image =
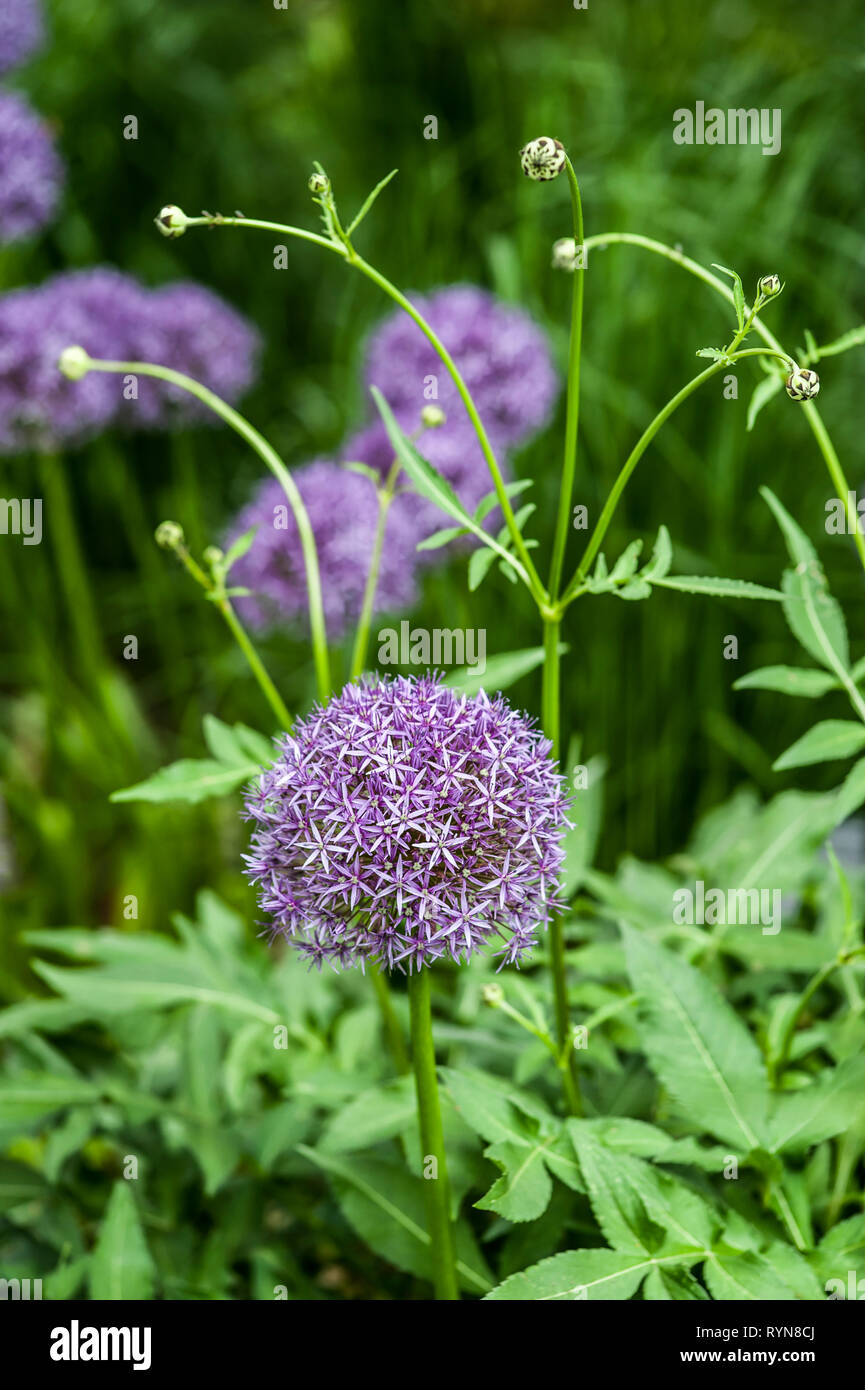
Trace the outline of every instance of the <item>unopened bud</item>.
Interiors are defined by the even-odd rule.
[[[309,190],[313,195],[320,196],[326,195],[330,190],[331,186],[329,177],[323,172],[318,171],[313,173],[308,180],[308,186]]]
[[[801,401],[813,399],[820,393],[820,382],[818,374],[811,369],[797,367],[787,378],[785,384],[788,396],[795,401]]]
[[[444,411],[438,405],[427,405],[422,408],[420,417],[421,423],[425,429],[432,429],[442,427],[446,422],[446,416]]]
[[[165,205],[154,221],[161,234],[168,238],[174,239],[184,234],[188,224],[188,219],[185,213],[175,205]]]
[[[79,346],[69,346],[62,351],[57,363],[59,371],[70,380],[77,381],[84,377],[90,369],[91,360],[85,349]]]
[[[220,564],[224,558],[224,554],[223,550],[216,546],[211,545],[206,548],[203,553],[203,558],[206,564],[212,567]]]
[[[496,983],[488,983],[482,987],[481,996],[484,1003],[492,1007],[496,1007],[504,1001],[504,991],[502,986]]]
[[[758,283],[758,289],[766,299],[776,296],[782,288],[780,279],[775,273],[761,278]]]
[[[166,520],[159,524],[155,532],[156,543],[162,548],[168,550],[175,550],[184,543],[184,533],[182,527],[174,521]]]
[[[523,173],[528,177],[537,181],[546,181],[557,177],[565,167],[566,153],[562,143],[551,137],[541,137],[531,141],[520,150],[520,160]]]
[[[576,241],[572,236],[557,240],[554,244],[552,250],[552,268],[572,272],[577,269],[578,249]]]

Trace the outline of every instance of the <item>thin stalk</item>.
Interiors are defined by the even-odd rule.
[[[424,1185],[435,1294],[437,1300],[455,1301],[459,1299],[450,1211],[446,1158],[433,1044],[430,999],[430,969],[421,967],[411,972],[408,981],[411,1028],[411,1045],[423,1163],[430,1158],[435,1159],[436,1177],[424,1178]]]
[[[422,331],[447,369],[463,402],[478,439],[496,491],[497,499],[515,547],[529,578],[531,592],[540,606],[545,605],[547,596],[518,526],[495,454],[472,397],[453,359],[432,328],[409,300],[382,274],[363,259],[354,249],[344,232],[340,242],[285,224],[279,224],[253,219],[217,215],[186,219],[186,226],[230,226],[265,229],[313,242],[339,255],[373,282],[407,313]]]
[[[549,924],[556,1032],[566,1104],[570,1113],[577,1116],[582,1114],[579,1082],[573,1045],[568,1002],[564,933],[561,917],[555,913]],[[542,692],[542,727],[551,744],[551,756],[558,761],[560,748],[560,618],[550,619],[544,621],[544,657]]]
[[[233,635],[270,707],[276,716],[281,728],[289,733],[293,726],[292,717],[252,642],[227,598],[216,600],[216,605]]]
[[[853,536],[861,564],[865,570],[865,538],[860,529],[855,504],[850,502],[851,490],[838,456],[818,409],[812,401],[803,403],[803,408],[838,496],[843,498],[848,522],[848,529]],[[664,243],[634,233],[606,233],[587,238],[584,243],[587,252],[593,247],[600,247],[616,243],[638,246],[659,255],[677,264],[713,289],[730,304],[734,304],[734,293],[728,285],[696,262]],[[786,357],[778,340],[758,316],[752,326],[767,345]]]
[[[63,460],[53,455],[44,455],[40,462],[40,471],[46,504],[45,508],[61,585],[66,599],[71,624],[84,665],[97,678],[107,659],[77,532]]]
[[[849,963],[849,961],[865,954],[865,945],[846,950],[842,950],[835,959],[823,965],[815,974],[803,990],[795,1009],[787,1020],[775,1059],[770,1068],[770,1082],[776,1087],[788,1060],[795,1031],[802,1016],[810,1001],[816,993],[835,971]]]
[[[571,512],[571,503],[576,467],[578,435],[582,330],[584,287],[584,270],[578,266],[574,271],[568,365],[565,442],[558,511],[548,589],[550,600],[554,603],[558,595],[564,562]],[[578,252],[582,254],[583,232],[583,218],[579,186],[571,161],[566,156],[566,165],[571,198],[575,242]]]
[[[320,576],[315,540],[304,503],[289,471],[280,457],[260,432],[238,412],[207,388],[193,378],[169,368],[150,363],[88,359],[87,369],[111,373],[143,375],[170,382],[192,394],[228,424],[250,445],[280,482],[290,505],[298,528],[305,566],[310,627],[319,698],[326,701],[331,692],[330,667]]]
[[[402,1030],[394,1009],[391,994],[386,976],[379,968],[373,965],[370,972],[382,1018],[385,1034],[395,1068],[399,1074],[406,1075],[412,1070],[411,1063],[405,1043]]]
[[[360,613],[356,630],[350,674],[351,681],[361,675],[365,667],[374,604],[377,587],[387,519],[397,480],[401,470],[399,460],[394,460],[383,488],[377,490],[378,506],[378,515],[372,554]]]

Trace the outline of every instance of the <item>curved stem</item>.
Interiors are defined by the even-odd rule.
[[[413,319],[445,365],[460,395],[476,434],[493,482],[499,504],[518,554],[530,579],[530,588],[539,606],[546,602],[546,594],[516,521],[515,517],[494,452],[472,397],[454,361],[435,332],[413,305],[387,278],[368,263],[354,250],[347,238],[340,242],[285,224],[279,224],[252,219],[215,215],[188,219],[186,225],[228,226],[249,227],[275,231],[312,242],[338,254],[349,264],[354,266],[381,289]]]
[[[414,1071],[423,1164],[434,1159],[435,1175],[423,1178],[432,1258],[433,1280],[436,1299],[454,1301],[459,1299],[450,1213],[449,1190],[432,1032],[429,967],[420,967],[409,974],[408,987],[410,1010],[412,1061]]]
[[[227,598],[222,598],[216,604],[245,657],[252,672],[283,730],[290,732],[293,726],[293,720],[272,679],[266,669],[257,651]]]
[[[169,368],[150,363],[114,361],[90,358],[87,365],[87,370],[148,376],[174,384],[194,396],[232,427],[255,450],[282,485],[296,522],[300,538],[306,574],[310,627],[319,697],[327,700],[331,690],[329,658],[319,569],[315,541],[307,511],[293,478],[281,458],[261,433],[240,414],[214,393],[193,378]]]
[[[860,560],[865,570],[865,537],[860,530],[858,514],[850,499],[851,491],[836,451],[817,408],[812,400],[802,406],[827,467],[831,479],[839,497],[843,498],[848,522],[848,529],[853,536]],[[606,233],[587,238],[584,243],[586,251],[613,243],[635,245],[659,255],[677,264],[713,289],[730,304],[734,304],[733,291],[729,286],[702,266],[664,243],[633,233]],[[770,347],[785,356],[778,340],[758,317],[753,324],[754,329]]]
[[[574,270],[567,382],[567,405],[564,453],[557,518],[548,590],[553,604],[558,596],[564,562],[570,519],[570,511],[576,467],[578,433],[582,328],[584,289],[584,269],[578,265]],[[566,166],[570,190],[575,242],[579,260],[582,254],[583,238],[583,217],[579,186],[571,161],[566,156]]]

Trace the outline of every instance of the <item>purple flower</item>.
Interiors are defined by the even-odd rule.
[[[246,818],[256,823],[246,870],[259,889],[260,908],[271,917],[273,932],[291,938],[312,962],[353,966],[375,958],[388,967],[418,968],[446,956],[458,961],[497,941],[505,962],[520,961],[556,907],[563,831],[567,824],[564,781],[550,758],[550,746],[528,717],[514,711],[501,695],[468,697],[427,676],[416,680],[401,677],[348,685],[323,708],[317,707],[279,742],[279,756],[246,796]]]
[[[92,356],[125,357],[127,351],[129,322],[145,311],[146,293],[135,281],[117,271],[102,268],[59,275],[39,286],[16,290],[0,298],[0,452],[7,453],[31,449],[50,450],[68,443],[78,443],[112,423],[122,392],[122,378],[93,372],[77,383],[67,380],[56,367],[61,350],[73,343],[84,347]]]
[[[492,294],[471,285],[455,285],[424,296],[412,296],[414,304],[451,354],[472,396],[495,448],[517,446],[538,431],[547,421],[558,392],[558,381],[545,335],[523,310],[500,302]],[[465,439],[469,419],[453,382],[437,353],[411,318],[401,310],[388,317],[371,335],[366,352],[365,376],[368,385],[377,385],[404,427],[416,429],[421,408],[430,401],[433,382],[437,393],[434,398],[448,416],[448,424]]]
[[[161,427],[193,415],[178,391],[140,376],[134,384],[121,375],[90,372],[80,381],[68,381],[57,368],[62,349],[77,344],[95,358],[155,361],[192,375],[232,401],[252,378],[258,339],[248,322],[209,291],[184,283],[151,292],[131,277],[108,267],[59,274],[39,286],[16,290],[0,298],[0,453],[53,448],[79,443],[113,425]]]
[[[44,41],[44,30],[41,5],[35,0],[0,0],[0,75],[24,62]]]
[[[155,363],[188,374],[230,403],[239,399],[255,379],[260,345],[259,335],[246,319],[210,290],[191,282],[176,282],[148,294],[147,311],[130,323],[129,359]],[[137,398],[122,402],[121,419],[132,425],[165,428],[188,421],[218,423],[212,411],[182,389],[151,378],[140,377]]]
[[[309,515],[318,553],[328,637],[338,638],[358,616],[371,562],[378,515],[377,493],[371,479],[321,459],[294,471],[294,478]],[[282,487],[276,479],[267,479],[233,523],[227,544],[256,524],[259,528],[250,550],[237,561],[231,572],[231,583],[251,589],[253,597],[238,599],[238,613],[255,628],[282,622],[307,622],[307,586],[299,533]],[[412,518],[411,497],[397,496],[389,509],[375,600],[375,612],[401,612],[415,603],[415,547],[420,535]]]
[[[47,126],[22,97],[10,92],[0,92],[0,243],[10,243],[26,237],[39,230],[50,219],[56,208],[62,184],[63,168]]]

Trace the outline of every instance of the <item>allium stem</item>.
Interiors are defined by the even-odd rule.
[[[451,1221],[446,1158],[435,1062],[430,1001],[430,967],[418,967],[408,975],[408,989],[410,1008],[412,1061],[414,1071],[423,1164],[432,1158],[435,1163],[435,1176],[423,1177],[431,1248],[434,1290],[437,1300],[457,1301],[459,1297]]]
[[[406,1048],[402,1030],[394,1008],[387,975],[374,964],[369,969],[380,1010],[385,1033],[395,1068],[400,1075],[407,1075],[411,1070],[411,1062]]]
[[[571,503],[576,467],[578,433],[582,328],[585,271],[578,266],[574,269],[567,384],[567,405],[564,453],[558,510],[549,584],[550,599],[554,603],[559,593],[571,516]],[[566,157],[566,167],[571,196],[575,244],[581,255],[584,231],[579,185],[570,159]]]
[[[576,1063],[573,1046],[568,1002],[564,934],[561,916],[553,913],[549,929],[557,1044],[560,1057],[566,1060],[560,1069],[568,1112],[575,1116],[583,1114]],[[552,745],[551,756],[558,761],[560,746],[560,633],[561,618],[544,620],[544,658],[542,692],[542,726]]]
[[[262,661],[255,647],[237,616],[229,599],[223,598],[217,602],[217,606],[246,660],[261,690],[277,718],[282,731],[291,732],[293,725],[292,717]]]
[[[45,455],[41,461],[40,470],[50,528],[61,585],[67,600],[72,628],[75,634],[83,663],[96,678],[106,663],[105,650],[78,538],[63,460],[53,455]]]
[[[384,486],[377,492],[378,502],[378,515],[372,554],[356,631],[350,674],[350,679],[354,680],[363,673],[366,662],[370,629],[377,587],[388,514],[401,468],[399,460],[394,460]]]
[[[177,371],[151,363],[112,361],[89,358],[86,370],[147,376],[166,381],[190,393],[226,422],[255,450],[282,485],[297,525],[303,552],[307,584],[310,627],[319,698],[325,701],[331,693],[330,666],[319,569],[315,540],[304,503],[289,471],[277,453],[260,432],[237,411],[199,382]]]
[[[825,462],[837,496],[844,500],[849,530],[853,537],[861,563],[865,570],[865,538],[860,529],[854,503],[850,501],[851,491],[836,451],[817,407],[812,401],[806,401],[802,407]],[[674,262],[712,288],[730,304],[734,304],[734,294],[730,286],[698,263],[666,244],[634,233],[605,233],[586,238],[584,245],[587,252],[593,247],[601,247],[614,243],[638,246]],[[752,326],[767,345],[781,355],[786,356],[778,340],[758,316]],[[745,304],[746,319],[751,311]]]

